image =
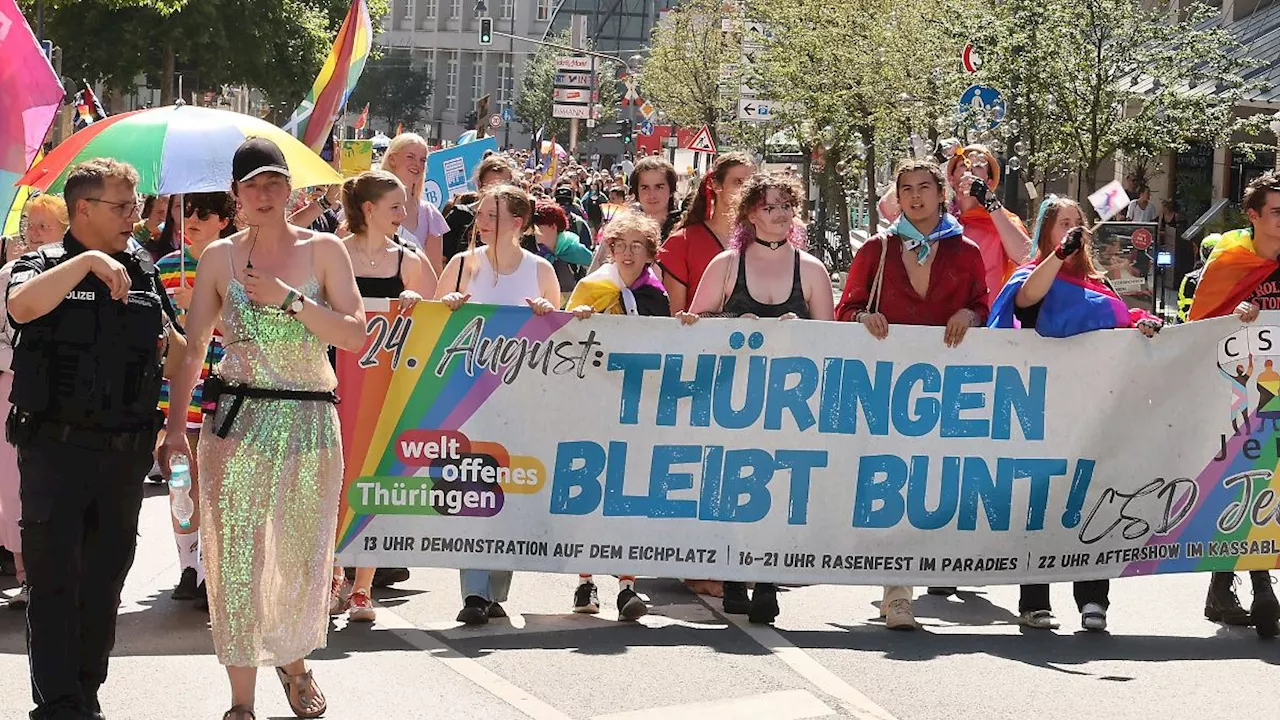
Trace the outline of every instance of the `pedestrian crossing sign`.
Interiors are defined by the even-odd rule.
[[[686,149],[691,151],[712,154],[716,154],[717,150],[707,125],[704,125],[701,129],[690,142]]]

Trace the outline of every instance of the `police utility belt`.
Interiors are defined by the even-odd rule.
[[[35,440],[45,439],[93,450],[126,451],[153,449],[157,433],[161,426],[159,421],[152,428],[130,431],[105,431],[41,418],[35,414],[14,406],[5,422],[6,436],[10,443],[16,446]]]
[[[231,398],[230,405],[221,423],[217,425],[214,434],[220,438],[227,438],[234,422],[246,398],[274,400],[310,401],[325,402],[336,405],[340,402],[338,395],[332,391],[310,391],[260,388],[228,383],[219,376],[211,374],[203,383],[201,399],[203,414],[216,418],[216,414],[227,397]]]

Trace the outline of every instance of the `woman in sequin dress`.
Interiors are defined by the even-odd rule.
[[[297,717],[319,717],[328,704],[304,663],[305,656],[326,643],[333,544],[343,466],[338,418],[332,394],[337,382],[327,358],[327,345],[358,351],[365,339],[364,313],[347,251],[337,238],[288,225],[285,213],[291,190],[287,168],[279,148],[263,139],[250,139],[238,149],[233,162],[233,188],[248,230],[211,244],[200,259],[187,327],[194,348],[206,346],[216,321],[224,334],[225,355],[214,371],[228,386],[202,428],[199,455],[201,528],[213,638],[218,660],[228,668],[233,705],[223,720],[253,720],[257,667],[275,666]],[[188,402],[203,359],[197,352],[186,359],[173,384],[173,401],[181,407]],[[183,415],[174,412],[161,454],[165,468],[177,453],[190,456]]]

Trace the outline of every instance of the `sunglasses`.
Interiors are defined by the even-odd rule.
[[[198,206],[194,204],[185,204],[184,209],[184,217],[191,217],[194,215],[199,221],[206,221],[212,216],[220,216],[217,210]]]

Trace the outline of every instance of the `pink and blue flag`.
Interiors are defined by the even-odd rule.
[[[0,0],[0,58],[5,58],[0,64],[0,123],[0,217],[6,217],[18,191],[15,183],[29,168],[40,150],[64,97],[63,87],[36,39],[29,25],[14,0]]]

